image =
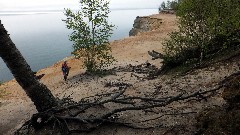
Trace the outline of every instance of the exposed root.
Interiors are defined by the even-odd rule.
[[[208,90],[198,90],[197,92],[188,94],[185,92],[174,96],[164,97],[150,97],[132,96],[124,95],[129,85],[121,86],[117,92],[103,94],[99,94],[91,97],[85,98],[78,102],[71,101],[69,97],[65,98],[61,101],[59,106],[51,109],[44,112],[38,113],[32,116],[31,120],[27,121],[15,134],[21,134],[25,129],[25,133],[29,133],[33,127],[36,131],[45,127],[52,127],[52,131],[56,132],[57,131],[63,134],[69,134],[76,133],[89,132],[102,126],[108,124],[113,124],[127,127],[137,129],[148,129],[162,126],[161,122],[155,126],[143,124],[150,121],[154,121],[168,115],[186,115],[191,114],[197,112],[190,112],[166,113],[160,113],[158,117],[142,120],[137,122],[135,121],[126,122],[125,120],[121,120],[121,113],[128,111],[138,111],[136,110],[145,111],[150,110],[154,108],[164,107],[171,104],[175,102],[179,102],[184,101],[188,102],[193,100],[200,101],[207,98],[217,91],[221,89],[224,85],[220,85],[212,89]],[[116,104],[119,106],[117,108],[109,109],[102,113],[96,114],[88,114],[87,111],[88,109],[97,108],[103,108],[107,104]]]

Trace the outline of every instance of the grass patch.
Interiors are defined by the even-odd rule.
[[[2,98],[7,95],[7,92],[4,90],[0,88],[0,98]],[[2,84],[2,82],[0,82],[0,87]]]
[[[1,89],[0,90],[0,98],[2,98],[6,95],[6,91],[5,91]]]

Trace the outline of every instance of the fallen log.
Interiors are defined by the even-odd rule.
[[[156,51],[152,50],[153,51],[148,51],[148,53],[152,58],[152,60],[159,59],[163,59],[164,55]]]

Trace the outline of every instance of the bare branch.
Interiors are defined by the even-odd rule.
[[[119,92],[103,94],[99,94],[90,98],[84,98],[90,100],[83,100],[79,103],[71,102],[72,105],[62,107],[54,108],[44,112],[36,114],[34,118],[48,118],[40,124],[45,124],[50,122],[52,120],[56,121],[52,125],[55,130],[57,122],[62,133],[69,133],[69,134],[78,132],[89,132],[105,124],[114,124],[131,128],[140,129],[148,129],[163,126],[161,124],[154,126],[149,125],[147,126],[139,126],[135,125],[139,122],[124,122],[120,120],[119,114],[120,112],[131,111],[143,110],[156,108],[160,107],[164,107],[173,103],[174,102],[179,102],[187,100],[187,101],[194,100],[199,101],[209,97],[211,93],[215,92],[223,87],[223,85],[220,85],[212,89],[203,91],[204,90],[199,90],[193,93],[188,94],[182,90],[184,92],[175,96],[161,97],[157,97],[153,98],[151,97],[129,96],[123,94],[127,91],[127,87],[120,87],[118,91]],[[114,109],[108,111],[103,114],[101,114],[94,116],[93,115],[86,118],[82,117],[87,109],[98,106],[103,106],[108,103],[117,104],[124,104],[124,108],[120,106]],[[159,116],[141,121],[139,123],[145,123],[149,121],[153,121],[161,118],[167,115],[182,115],[191,114],[197,112],[178,112],[176,113],[157,113],[161,115]],[[85,125],[84,128],[71,129],[71,122],[77,123],[81,125]],[[108,99],[100,99],[103,97]],[[32,125],[31,121],[28,125]],[[93,100],[90,99],[93,98]]]

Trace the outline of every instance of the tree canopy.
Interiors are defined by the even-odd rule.
[[[80,10],[75,12],[70,9],[65,9],[65,14],[67,18],[65,21],[68,29],[72,29],[73,31],[69,38],[73,43],[73,54],[78,58],[83,59],[84,65],[88,71],[93,72],[100,70],[108,66],[115,60],[110,53],[111,49],[109,45],[109,39],[113,33],[112,33],[114,25],[108,23],[108,14],[110,13],[109,6],[109,1],[105,0],[82,0],[78,3],[80,3]]]
[[[169,9],[173,10],[177,10],[178,2],[180,1],[174,0],[171,1],[169,0],[165,3],[165,1],[163,1],[159,7],[159,11],[162,10]]]

